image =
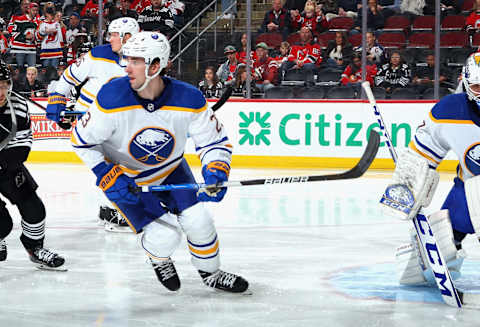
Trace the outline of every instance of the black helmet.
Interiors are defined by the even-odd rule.
[[[11,72],[8,66],[4,61],[0,61],[0,81],[9,81],[11,84]]]

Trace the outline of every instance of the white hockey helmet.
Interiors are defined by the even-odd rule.
[[[163,34],[156,32],[150,32],[144,31],[136,34],[127,41],[123,47],[123,56],[128,57],[135,57],[144,58],[146,67],[145,68],[145,73],[146,79],[143,85],[135,91],[141,91],[146,87],[150,80],[156,77],[163,69],[167,67],[170,54],[170,44],[167,38]],[[158,71],[154,75],[150,76],[148,74],[149,66],[156,60],[158,60],[160,67]]]
[[[122,17],[116,19],[112,21],[108,27],[107,41],[109,41],[111,33],[118,32],[123,44],[123,39],[126,34],[130,34],[132,36],[140,32],[140,28],[138,23],[134,18],[128,17]]]
[[[466,61],[466,62],[462,69],[462,81],[469,99],[476,102],[480,105],[480,92],[475,92],[471,89],[471,85],[480,84],[480,52],[477,52],[470,55]]]

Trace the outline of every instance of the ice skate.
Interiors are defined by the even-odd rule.
[[[34,249],[28,250],[27,251],[29,255],[30,260],[36,264],[38,269],[46,270],[67,271],[63,266],[65,259],[56,253],[42,247],[38,247]]]
[[[170,291],[177,291],[180,287],[180,281],[174,265],[172,260],[169,258],[166,260],[156,260],[149,258],[152,265],[159,281]]]
[[[7,257],[7,245],[5,240],[1,240],[0,243],[0,261],[5,261]]]
[[[221,270],[218,270],[214,273],[210,273],[199,270],[199,273],[202,278],[205,285],[209,287],[228,292],[235,293],[241,293],[246,292],[249,286],[248,282],[240,276],[230,273],[225,272]]]
[[[125,233],[132,232],[127,223],[124,217],[116,210],[110,208],[106,206],[100,206],[99,218],[104,225],[105,230],[111,232],[118,232]]]

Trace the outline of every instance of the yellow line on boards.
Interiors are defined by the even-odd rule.
[[[346,169],[351,168],[357,163],[358,158],[315,157],[302,157],[280,156],[259,156],[233,155],[232,163],[232,167],[241,168],[274,168],[283,169],[287,168],[302,169],[335,169],[339,168]],[[83,163],[74,152],[31,151],[27,162],[34,163]],[[394,166],[392,159],[376,158],[372,164],[371,169],[383,169],[392,170]],[[445,160],[440,165],[438,171],[454,172],[459,161],[451,160]],[[186,154],[185,157],[189,164],[196,167],[200,166],[200,162],[197,156],[192,154]]]

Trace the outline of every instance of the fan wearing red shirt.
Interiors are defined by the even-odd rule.
[[[322,61],[320,44],[314,43],[311,29],[307,27],[303,27],[300,31],[300,44],[292,46],[288,60],[283,63],[280,68],[280,72],[283,80],[283,78],[288,70],[295,69],[301,70],[308,81],[313,81],[313,76]]]
[[[253,65],[253,79],[255,80],[257,88],[261,91],[265,92],[267,90],[275,86],[274,84],[277,82],[278,76],[278,72],[276,62],[268,55],[269,49],[267,43],[261,42],[256,45],[256,59]]]

